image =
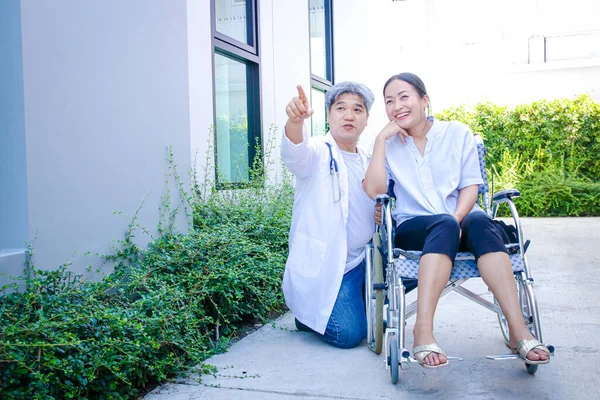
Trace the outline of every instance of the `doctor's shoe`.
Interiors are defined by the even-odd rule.
[[[313,332],[313,330],[296,319],[295,318],[295,322],[296,328],[297,330],[303,332]]]

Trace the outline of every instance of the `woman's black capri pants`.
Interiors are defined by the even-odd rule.
[[[502,252],[507,253],[503,239],[503,232],[499,232],[500,227],[484,212],[475,211],[467,215],[459,226],[457,219],[448,214],[442,214],[427,216],[418,216],[405,221],[397,227],[395,237],[395,246],[407,250],[421,250],[423,255],[431,253],[446,254],[453,262],[458,251],[468,251],[473,253],[476,259],[485,254],[493,252]],[[459,235],[462,228],[462,236]]]

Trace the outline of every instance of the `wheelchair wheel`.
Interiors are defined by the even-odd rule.
[[[383,323],[384,289],[374,289],[375,297],[375,314],[374,312],[375,317],[373,326],[374,332],[374,343],[369,347],[377,354],[381,354],[383,343]],[[381,285],[384,283],[383,274],[383,260],[379,248],[381,245],[381,239],[379,234],[375,232],[373,239],[373,272],[372,285]]]
[[[497,315],[501,331],[505,341],[506,346],[510,348],[510,341],[509,330],[508,326],[507,321],[503,313]],[[494,304],[499,307],[499,304],[496,298],[494,296]]]
[[[535,364],[525,364],[527,370],[529,374],[533,375],[534,374],[537,372],[539,365]]]
[[[398,382],[399,371],[398,348],[398,341],[394,336],[390,341],[390,357],[389,357],[391,380],[394,385]]]

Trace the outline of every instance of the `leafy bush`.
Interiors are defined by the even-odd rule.
[[[598,216],[600,208],[600,182],[588,182],[558,174],[541,174],[532,179],[520,183],[521,197],[517,199],[520,214],[524,215],[538,217],[573,216]]]
[[[150,382],[162,381],[182,371],[190,363],[199,363],[214,351],[206,329],[202,329],[203,321],[197,299],[187,296],[184,289],[173,285],[151,286],[142,280],[144,271],[147,276],[149,271],[142,268],[132,270],[127,283],[119,283],[119,273],[97,283],[86,281],[68,271],[66,265],[52,272],[34,270],[25,293],[14,292],[6,295],[0,301],[2,331],[0,349],[2,364],[0,394],[2,398],[17,399],[29,399],[134,398],[141,387]]]
[[[523,194],[516,201],[523,216],[569,216],[600,215],[597,181],[600,171],[600,106],[587,95],[583,95],[573,100],[565,99],[549,101],[544,100],[511,108],[498,106],[490,103],[480,103],[471,108],[460,106],[450,108],[436,116],[443,120],[459,120],[469,125],[473,131],[481,133],[492,157],[491,171],[494,175],[497,190],[517,187]]]
[[[136,217],[116,252],[107,258],[116,263],[114,271],[100,282],[91,282],[70,272],[66,264],[54,271],[43,271],[32,265],[30,275],[0,290],[0,399],[107,399],[136,398],[147,384],[163,382],[200,365],[199,373],[211,371],[211,367],[201,364],[207,357],[222,350],[241,327],[256,320],[264,320],[285,307],[280,286],[287,249],[287,236],[290,227],[293,190],[289,177],[278,183],[269,179],[274,165],[270,156],[274,143],[272,134],[264,155],[252,168],[253,181],[245,190],[217,192],[209,178],[201,185],[194,177],[191,191],[181,191],[186,200],[185,207],[193,217],[193,228],[186,234],[177,233],[171,226],[179,207],[172,207],[168,193],[162,212],[166,220],[158,226],[162,235],[142,251],[132,241]],[[171,161],[171,173],[184,188]],[[17,291],[19,282],[26,282],[26,290]],[[204,172],[212,171],[211,165],[207,164]]]

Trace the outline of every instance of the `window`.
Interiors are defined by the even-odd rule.
[[[216,182],[218,187],[242,185],[251,179],[250,170],[259,155],[256,150],[261,145],[260,118],[260,61],[257,44],[258,33],[256,0],[211,0],[213,44],[213,72]]]
[[[323,135],[327,132],[328,128],[326,120],[325,93],[327,89],[333,85],[333,51],[332,28],[332,0],[309,0],[310,49],[311,85],[311,102],[314,112],[311,122],[311,134],[314,136]]]
[[[327,122],[326,113],[325,98],[325,91],[317,89],[313,87],[311,89],[311,105],[314,111],[311,120],[311,132],[313,136],[325,135],[328,129]]]

